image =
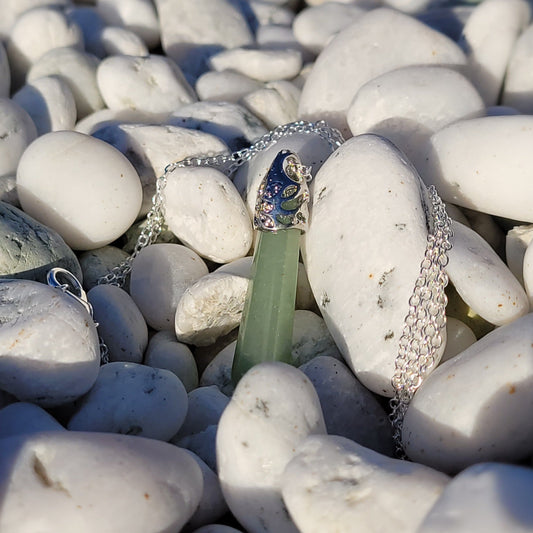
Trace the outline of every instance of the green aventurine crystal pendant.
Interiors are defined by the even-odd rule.
[[[307,223],[307,204],[309,197],[307,185],[309,169],[301,165],[299,158],[292,152],[285,150],[278,153],[259,188],[254,217],[254,227],[260,231],[258,243],[255,251],[252,269],[252,279],[249,286],[238,336],[232,371],[232,378],[235,384],[253,365],[267,361],[291,362],[292,335],[297,281],[300,236]]]

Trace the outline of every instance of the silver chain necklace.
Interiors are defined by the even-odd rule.
[[[448,300],[444,291],[449,279],[445,271],[448,260],[447,252],[451,249],[451,221],[446,212],[445,207],[434,186],[427,188],[422,184],[422,189],[426,190],[427,198],[422,197],[429,228],[425,253],[414,289],[408,303],[409,307],[399,342],[399,349],[391,382],[395,393],[390,401],[391,411],[390,418],[397,455],[405,458],[402,443],[403,420],[410,402],[426,375],[436,363],[436,355],[443,342],[442,331],[446,324],[445,309]],[[318,135],[328,143],[333,152],[345,142],[340,132],[323,121],[316,122],[298,121],[280,126],[267,133],[249,147],[229,154],[203,158],[192,157],[167,165],[156,183],[156,192],[152,199],[152,206],[146,217],[146,222],[131,255],[98,281],[102,284],[110,284],[122,287],[131,271],[134,259],[146,247],[154,243],[162,231],[164,224],[163,192],[170,174],[178,168],[214,166],[229,176],[240,166],[285,137],[297,134]]]

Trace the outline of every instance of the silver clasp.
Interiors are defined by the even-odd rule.
[[[47,284],[51,287],[59,289],[63,292],[77,301],[83,306],[92,318],[93,316],[93,309],[79,280],[69,271],[60,267],[56,267],[47,272]],[[64,284],[59,281],[58,276],[64,277]]]

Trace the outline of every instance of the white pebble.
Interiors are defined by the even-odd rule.
[[[183,105],[193,102],[197,99],[193,89],[186,80],[178,66],[170,59],[164,56],[156,55],[151,55],[143,57],[120,56],[109,56],[101,62],[97,71],[97,83],[103,99],[108,107],[112,109],[130,109],[139,110],[150,113],[169,113]]]
[[[108,144],[83,134],[71,131],[59,131],[40,136],[24,153],[17,169],[17,189],[21,204],[26,212],[41,222],[55,229],[72,248],[86,250],[101,247],[115,240],[129,228],[136,218],[141,206],[142,190],[139,178],[129,161],[117,150]]]
[[[533,426],[529,412],[533,396],[529,383],[533,377],[533,314],[528,314],[487,334],[460,354],[438,367],[425,379],[408,407],[403,426],[403,445],[410,459],[446,472],[455,473],[472,464],[487,461],[515,461],[530,456],[532,452]]]
[[[164,531],[180,531],[193,514],[202,497],[202,471],[192,457],[175,446],[154,440],[122,435],[54,431],[0,440],[0,470],[9,471],[11,475],[2,477],[1,488],[3,496],[0,530],[5,533],[93,533],[97,531],[126,531],[130,533],[160,533]]]
[[[524,115],[518,116],[498,116],[477,118],[460,121],[445,127],[434,134],[426,147],[425,159],[420,161],[418,169],[427,185],[434,184],[444,200],[481,212],[527,222],[533,222],[533,213],[531,209],[531,200],[533,196],[533,183],[527,170],[533,165],[533,153],[530,148],[533,137],[533,117]],[[500,176],[507,176],[504,181]]]
[[[370,80],[386,72],[409,65],[432,65],[453,66],[464,65],[466,61],[464,54],[457,45],[444,35],[431,29],[424,24],[409,16],[388,8],[379,8],[371,11],[357,19],[334,38],[319,56],[304,86],[299,108],[300,117],[309,120],[325,119],[332,125],[349,134],[346,121],[346,113],[353,98],[359,89]]]
[[[524,257],[529,244],[533,239],[533,225],[518,225],[509,230],[506,235],[505,242],[505,256],[507,265],[513,274],[523,286],[524,282],[523,274],[524,262]]]
[[[206,346],[212,344],[220,337],[224,336],[239,325],[249,284],[249,279],[226,273],[212,272],[198,280],[185,290],[178,303],[175,318],[175,332],[179,341],[200,346]]]
[[[177,440],[171,439],[173,443],[180,447],[188,449],[200,457],[213,471],[217,471],[216,454],[216,445],[217,425],[209,425],[202,431],[182,438]]]
[[[489,322],[496,325],[502,325],[508,323],[529,312],[529,302],[524,290],[519,282],[489,244],[473,230],[457,222],[452,222],[453,235],[452,240],[452,249],[448,252],[449,260],[446,271],[451,281],[461,297],[476,313]]]
[[[107,284],[100,284],[88,291],[87,297],[93,308],[94,319],[98,324],[98,332],[108,349],[109,361],[121,361],[138,363],[142,361],[144,351],[148,343],[148,331],[146,323],[140,311],[128,293],[124,290],[116,286]]]
[[[102,31],[100,35],[102,44],[106,55],[118,55],[141,56],[147,56],[149,53],[144,41],[134,32],[125,28],[114,26],[107,26]]]
[[[28,113],[18,104],[11,100],[2,98],[0,101],[0,176],[12,174],[16,172],[19,161],[23,153],[29,144],[34,141],[37,135],[36,127]]]
[[[523,274],[524,286],[529,299],[530,305],[533,306],[533,245],[531,244],[532,240],[527,247],[524,255],[523,264]]]
[[[272,129],[280,125],[292,122],[298,119],[298,104],[301,92],[293,83],[285,80],[280,80],[267,83],[265,87],[249,93],[242,98],[242,103],[256,116],[261,119],[266,126]]]
[[[212,69],[218,71],[222,71],[228,69],[234,70],[259,81],[264,82],[294,78],[299,72],[302,66],[302,56],[299,51],[292,49],[285,49],[279,50],[234,48],[220,52],[210,57],[209,64]]]
[[[269,25],[291,26],[295,18],[295,12],[288,7],[281,4],[288,2],[274,2],[267,0],[249,0],[249,6],[257,22],[258,26]]]
[[[67,83],[57,76],[45,76],[25,85],[13,95],[12,100],[26,110],[35,124],[39,136],[52,131],[73,129],[76,122],[77,111],[74,97]]]
[[[387,455],[392,455],[393,451],[392,431],[390,422],[385,411],[373,394],[360,383],[344,363],[332,357],[319,355],[298,368],[312,381],[318,394],[328,434],[342,436],[354,441],[363,446]]]
[[[402,150],[411,162],[418,168],[418,162],[425,154],[421,149],[428,140],[431,134],[449,124],[465,118],[472,118],[484,115],[485,107],[480,95],[467,78],[452,69],[432,66],[410,66],[388,72],[371,80],[360,88],[350,105],[347,114],[347,121],[353,135],[372,133],[384,136]]]
[[[51,49],[33,63],[27,75],[26,82],[30,83],[39,78],[46,76],[57,76],[67,83],[75,99],[78,119],[82,118],[95,111],[104,107],[104,103],[97,85],[96,74],[98,59],[94,56],[69,47]]]
[[[85,431],[108,432],[139,436],[154,439],[168,441],[181,427],[187,412],[187,394],[182,383],[172,372],[133,363],[114,362],[102,366],[96,382],[89,392],[82,399],[76,411],[70,419],[67,428],[74,431]]]
[[[219,477],[223,493],[231,511],[248,532],[275,531],[281,533],[296,533],[298,529],[291,520],[281,496],[282,473],[286,465],[295,454],[295,447],[310,434],[324,434],[326,430],[319,401],[313,386],[303,373],[291,366],[281,363],[262,363],[249,370],[241,379],[219,422],[217,436],[217,461]],[[254,490],[243,490],[243,487],[254,487]]]
[[[209,71],[201,75],[196,81],[195,88],[199,99],[204,101],[231,102],[239,102],[243,96],[262,87],[262,83],[240,73],[229,70],[224,70],[220,72]]]
[[[93,112],[77,122],[74,129],[79,132],[91,135],[97,131],[111,125],[122,124],[152,124],[156,121],[160,120],[161,116],[160,114],[147,113],[130,109],[113,110],[106,108]]]
[[[145,248],[138,254],[133,262],[130,283],[130,294],[141,311],[148,325],[157,330],[173,330],[177,304],[186,288],[208,273],[207,267],[203,261],[195,252],[184,246],[176,244],[154,244]]]
[[[354,137],[343,144],[323,165],[312,182],[312,199],[313,211],[309,229],[304,236],[304,262],[312,289],[326,323],[341,353],[358,378],[367,388],[380,395],[392,395],[391,378],[394,372],[396,356],[409,301],[426,247],[426,219],[421,201],[419,176],[396,147],[381,137],[367,134]],[[340,180],[338,176],[357,176],[357,179]]]
[[[422,523],[416,533],[484,533],[488,531],[515,532],[526,532],[533,521],[533,513],[530,503],[530,496],[533,489],[533,471],[529,468],[513,465],[493,463],[483,463],[474,465],[459,473],[445,488],[443,492]]]
[[[76,24],[82,30],[85,51],[96,56],[100,59],[106,55],[104,48],[101,41],[101,32],[106,26],[104,21],[98,13],[95,6],[89,5],[81,5],[76,4],[68,6],[64,11],[68,18]]]
[[[84,307],[66,294],[41,283],[23,280],[3,280],[0,284],[0,301],[2,312],[0,335],[0,388],[20,400],[33,402],[46,407],[60,405],[76,399],[88,391],[97,378],[100,358],[98,337],[95,326]]]
[[[255,39],[242,12],[237,5],[225,0],[181,0],[177,2],[173,0],[155,0],[161,26],[161,40],[163,49],[167,55],[175,61],[189,77],[194,79],[207,70],[206,60],[213,52],[221,49],[237,47],[252,44]]]
[[[0,41],[0,98],[8,98],[10,94],[11,78],[10,67],[4,45]]]
[[[0,439],[16,435],[35,433],[46,431],[64,431],[65,429],[58,421],[42,408],[33,403],[21,402],[15,402],[0,409]]]
[[[18,88],[24,81],[25,76],[30,66],[45,53],[55,48],[72,47],[83,51],[83,35],[79,26],[68,19],[66,15],[56,8],[46,6],[28,10],[19,16],[11,29],[7,45],[7,51],[13,79],[12,83]]]
[[[131,31],[140,37],[149,49],[156,47],[160,41],[160,24],[157,12],[153,3],[149,0],[96,0],[97,11],[108,25],[121,26]]]
[[[219,352],[210,362],[204,370],[200,379],[200,386],[205,387],[214,385],[223,393],[227,396],[232,396],[235,387],[231,377],[232,365],[235,353],[236,341],[232,341]]]
[[[477,341],[476,336],[470,327],[463,322],[451,316],[448,316],[446,326],[446,346],[439,364],[441,364],[457,355],[465,350]]]
[[[421,465],[384,456],[341,436],[311,435],[297,447],[294,457],[285,468],[282,478],[282,496],[301,533],[316,533],[330,531],[341,533],[354,532],[354,526],[361,531],[400,531],[404,533],[414,533],[449,481],[446,475]]]
[[[99,280],[104,276],[110,274],[111,270],[117,266],[128,257],[127,253],[121,249],[114,246],[108,246],[85,252],[79,255],[79,260],[83,275],[83,286],[87,291],[97,285]]]
[[[516,41],[522,30],[528,25],[530,17],[530,8],[527,0],[485,0],[476,7],[468,19],[464,27],[461,40],[461,45],[467,52],[467,65],[466,74],[480,93],[487,105],[493,105],[497,103],[509,59]]]
[[[172,331],[164,330],[156,333],[150,339],[144,357],[144,364],[151,367],[159,368],[168,370],[174,373],[182,382],[187,392],[190,392],[198,387],[198,371],[195,359],[190,349],[186,344],[178,342],[175,335]]]

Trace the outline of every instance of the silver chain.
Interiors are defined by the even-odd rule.
[[[99,279],[98,284],[109,284],[123,287],[127,278],[131,271],[133,262],[142,249],[156,242],[164,226],[164,211],[162,194],[170,174],[177,168],[208,166],[215,166],[220,168],[226,175],[230,175],[239,167],[283,138],[295,134],[316,134],[329,143],[333,151],[345,141],[339,131],[330,127],[322,120],[315,123],[304,121],[299,121],[279,126],[261,137],[249,147],[229,154],[222,154],[206,158],[192,157],[167,165],[156,183],[156,192],[152,198],[152,206],[146,217],[146,222],[141,232],[131,255],[114,268],[106,275]]]
[[[428,235],[425,254],[413,292],[409,300],[409,312],[405,319],[393,376],[391,381],[395,394],[390,403],[392,412],[390,416],[397,454],[405,458],[401,440],[404,416],[411,400],[426,374],[434,366],[436,353],[443,343],[442,331],[446,324],[445,311],[447,300],[444,290],[449,280],[444,270],[448,260],[447,252],[451,249],[451,221],[446,212],[445,207],[433,185],[427,190],[430,203],[428,215],[432,220],[432,227]],[[242,165],[283,138],[295,134],[315,134],[328,142],[334,152],[344,141],[340,132],[323,121],[316,122],[298,121],[280,126],[267,133],[249,147],[229,154],[222,154],[210,157],[191,157],[167,165],[156,183],[156,192],[152,199],[152,206],[146,217],[146,221],[131,255],[99,280],[99,284],[110,284],[122,287],[131,271],[134,259],[146,247],[156,242],[164,226],[163,192],[170,174],[178,168],[216,166],[228,176]]]
[[[399,349],[395,364],[395,371],[391,381],[395,394],[390,403],[392,411],[390,417],[393,428],[393,435],[397,456],[406,458],[402,443],[402,433],[404,417],[412,398],[427,374],[435,364],[437,353],[443,342],[442,332],[446,325],[445,311],[447,300],[445,288],[449,281],[445,269],[448,262],[448,252],[452,247],[451,242],[452,232],[450,219],[446,212],[445,207],[434,186],[430,186],[427,190],[433,224],[428,235],[424,258],[421,263],[420,270],[413,292],[409,300],[409,310],[404,322],[403,330],[399,342]]]

